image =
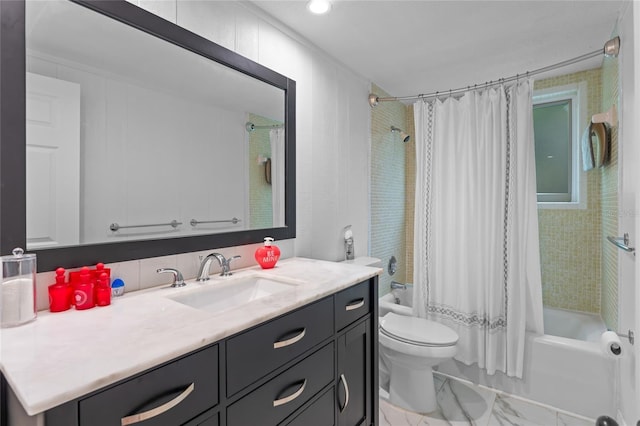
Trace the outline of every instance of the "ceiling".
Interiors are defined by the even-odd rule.
[[[404,1],[334,0],[331,12],[321,16],[312,15],[306,9],[306,0],[255,0],[254,4],[348,67],[375,83],[394,97],[448,90],[524,73],[600,49],[613,33],[619,13],[626,8],[623,0],[581,0],[559,1],[523,0],[519,1],[451,0],[442,1],[424,0]],[[598,67],[602,57],[598,57],[544,76]]]

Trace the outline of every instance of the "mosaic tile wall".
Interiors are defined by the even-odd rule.
[[[415,200],[416,172],[415,127],[413,109],[413,105],[407,106],[407,116],[406,129],[412,136],[411,140],[405,144],[406,152],[406,162],[405,183],[407,200],[406,201],[406,209],[405,216],[407,225],[406,228],[406,257],[407,261],[406,270],[407,278],[409,282],[413,282],[413,265],[414,243],[414,234]]]
[[[586,209],[539,209],[539,227],[543,296],[543,302],[545,306],[596,313],[600,312],[600,284],[602,277],[601,265],[602,247],[601,170],[595,169],[586,172],[588,197]],[[580,129],[586,128],[592,115],[600,111],[601,105],[602,81],[600,68],[557,77],[536,81],[533,88],[540,89],[582,82],[587,83],[587,112],[584,123],[580,123]]]
[[[393,125],[407,131],[407,107],[399,102],[380,102],[371,112],[371,163],[370,250],[371,256],[382,259],[384,271],[379,280],[380,295],[389,293],[391,281],[406,282],[406,249],[405,234],[408,227],[405,218],[406,206],[405,177],[405,152],[407,148],[397,133],[391,133],[389,128]],[[387,264],[391,256],[395,256],[398,261],[398,271],[391,277],[387,271]],[[376,85],[372,85],[371,92],[381,97],[390,96]]]
[[[606,240],[606,235],[618,236],[619,199],[618,194],[618,128],[611,128],[611,162],[601,169],[602,177],[602,232],[601,236],[602,252],[601,304],[600,309],[601,315],[608,327],[614,330],[618,329],[618,260],[619,250]],[[607,111],[613,104],[618,105],[619,85],[618,58],[605,58],[602,69],[602,99],[600,111]]]
[[[266,182],[265,175],[265,164],[259,164],[257,160],[259,155],[265,157],[270,157],[270,135],[268,129],[258,129],[249,133],[249,156],[248,160],[249,176],[249,188],[250,229],[265,228],[271,228],[273,224],[272,193],[271,185]],[[248,120],[257,126],[281,124],[277,122],[254,114],[249,114]]]

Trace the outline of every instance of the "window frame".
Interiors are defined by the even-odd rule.
[[[582,165],[580,145],[583,127],[588,123],[586,103],[587,94],[586,82],[551,87],[546,89],[534,90],[532,98],[532,110],[534,105],[571,100],[571,130],[572,134],[571,147],[571,193],[570,201],[557,201],[558,194],[551,194],[537,193],[538,207],[544,209],[587,209],[587,177]]]

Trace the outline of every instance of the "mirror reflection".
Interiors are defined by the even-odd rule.
[[[284,226],[284,128],[285,100],[284,91],[71,2],[57,1],[26,1],[27,85],[27,249],[34,249],[147,239],[187,236]]]

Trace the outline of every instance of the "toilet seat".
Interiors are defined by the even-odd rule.
[[[380,333],[388,337],[401,342],[413,345],[425,347],[443,347],[454,346],[458,340],[458,336],[456,332],[448,327],[433,321],[421,318],[400,315],[390,312],[380,319]]]

